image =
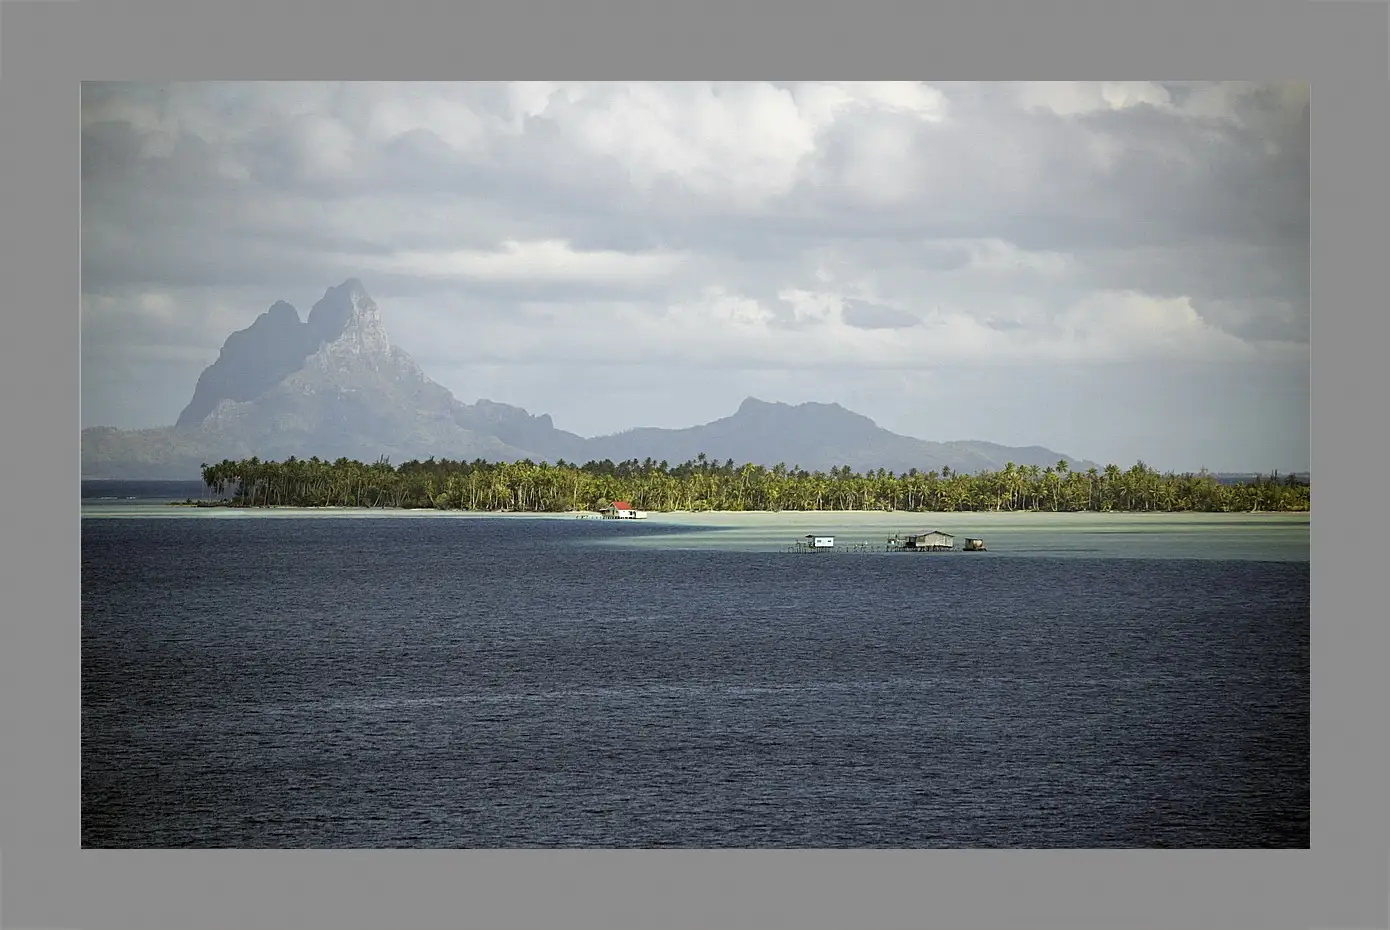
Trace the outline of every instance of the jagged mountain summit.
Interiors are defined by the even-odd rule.
[[[392,347],[383,326],[378,307],[357,279],[351,279],[329,290],[311,310],[307,321],[301,322],[294,306],[279,300],[246,329],[232,334],[226,341],[218,358],[200,377],[192,399],[176,422],[177,427],[186,428],[201,424],[224,402],[243,403],[255,400],[301,370],[312,358],[319,369],[365,361],[399,365],[405,370],[418,370],[406,354]]]
[[[248,327],[228,336],[216,361],[202,372],[190,401],[173,427],[133,431],[98,428],[83,430],[83,475],[115,478],[197,477],[201,462],[255,455],[265,459],[300,457],[378,459],[438,458],[512,460],[533,454],[509,443],[505,436],[555,431],[549,417],[534,418],[521,409],[498,404],[463,405],[445,388],[429,379],[410,355],[389,340],[378,307],[358,279],[351,279],[327,290],[303,322],[295,308],[279,300]]]
[[[679,463],[703,453],[713,460],[795,465],[814,471],[847,464],[857,471],[881,468],[897,471],[949,468],[965,472],[1001,468],[1005,462],[1045,466],[1066,458],[1075,468],[1092,465],[1040,447],[1017,448],[972,441],[937,444],[895,434],[836,404],[807,403],[794,406],[748,398],[731,417],[684,429],[638,429],[590,440],[556,428],[549,415],[534,416],[520,408],[487,400],[467,405],[426,376],[418,364],[388,337],[379,308],[357,278],[329,288],[303,321],[292,305],[278,300],[247,328],[230,334],[216,359],[199,377],[191,399],[172,427],[131,431],[99,427],[82,430],[83,476],[90,478],[197,478],[201,463],[225,458],[348,457],[371,462],[384,455],[396,463],[414,458],[569,461],[647,459]]]

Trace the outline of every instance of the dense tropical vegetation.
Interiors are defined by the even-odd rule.
[[[1125,471],[1114,465],[1078,473],[1065,460],[1046,468],[1008,464],[1000,471],[966,475],[948,470],[852,473],[848,466],[809,473],[798,466],[716,463],[702,455],[674,467],[663,461],[590,462],[586,464],[431,460],[407,462],[394,467],[384,459],[371,464],[345,459],[229,460],[203,466],[203,480],[214,502],[230,506],[363,507],[457,509],[479,511],[558,512],[597,509],[619,499],[650,511],[849,510],[957,511],[1201,511],[1205,512],[1308,511],[1310,503],[1310,485],[1293,477],[1270,476],[1235,484],[1223,483],[1212,474],[1162,474],[1139,462]]]

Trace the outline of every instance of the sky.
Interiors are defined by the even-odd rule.
[[[640,426],[684,427],[730,415],[746,396],[789,403],[833,401],[916,438],[1044,446],[1076,458],[1181,470],[1307,470],[1309,466],[1309,97],[1307,84],[1197,83],[749,83],[253,84],[84,84],[82,98],[82,424],[137,428],[172,424],[227,336],[283,298],[305,315],[328,287],[356,276],[378,303],[389,337],[463,402],[485,398],[551,414],[557,427],[590,436]]]

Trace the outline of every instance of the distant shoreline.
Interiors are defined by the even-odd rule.
[[[1093,516],[1164,516],[1187,515],[1238,516],[1285,516],[1310,515],[1310,509],[1274,511],[1266,510],[1242,511],[1167,510],[1106,510],[1102,511],[1025,509],[1007,510],[886,510],[882,509],[738,510],[705,509],[697,510],[646,511],[651,517],[748,516],[806,516],[869,515],[887,517],[900,515],[965,517],[970,516],[1059,516],[1071,514]],[[252,505],[227,501],[199,501],[191,500],[163,502],[166,506],[193,509],[216,509],[249,512],[276,512],[301,511],[356,513],[433,513],[477,516],[578,518],[598,520],[605,519],[599,511],[493,510],[452,508],[324,505]],[[608,520],[605,522],[646,522],[627,520]]]
[[[370,464],[345,459],[227,460],[202,466],[202,489],[169,494],[189,508],[250,508],[274,506],[303,510],[337,508],[547,514],[589,517],[612,508],[658,514],[794,513],[1168,513],[1214,513],[1309,512],[1311,486],[1291,476],[1272,475],[1237,485],[1220,483],[1212,474],[1162,474],[1139,462],[1124,471],[1116,465],[1074,473],[1064,460],[1044,469],[1007,463],[1003,470],[964,475],[948,469],[895,474],[883,469],[857,474],[847,466],[812,473],[797,466],[718,463],[701,456],[682,463],[643,461],[573,463],[412,461],[393,467],[385,458]]]

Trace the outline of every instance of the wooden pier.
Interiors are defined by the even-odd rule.
[[[876,546],[866,541],[835,546],[834,543],[817,545],[812,537],[808,537],[813,542],[797,542],[787,547],[786,552],[813,552],[828,553],[833,551],[844,552],[863,552],[884,551],[883,547]],[[833,537],[818,537],[815,539],[833,539]]]
[[[952,551],[975,552],[986,551],[984,541],[975,537],[965,537],[959,551],[955,545],[955,536],[936,530],[922,533],[896,534],[888,538],[883,546],[860,542],[836,547],[834,537],[810,535],[786,548],[788,552],[829,552],[834,551],[857,552],[948,552]]]
[[[806,536],[804,541],[799,541],[787,547],[787,552],[948,552],[952,551],[975,552],[986,551],[983,540],[973,537],[965,537],[959,551],[955,548],[953,535],[938,531],[932,531],[927,533],[897,534],[888,538],[884,545],[878,545],[865,541],[837,546],[833,536]]]

